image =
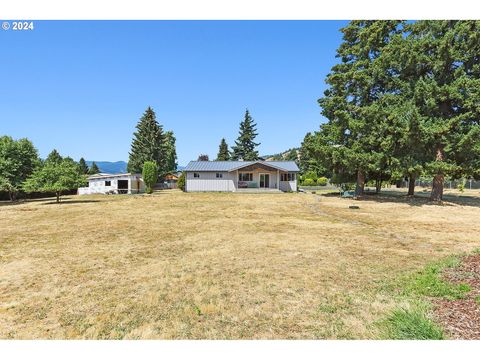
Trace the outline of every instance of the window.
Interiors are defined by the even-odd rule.
[[[105,186],[111,186],[111,181],[105,181]]]
[[[200,174],[198,173],[194,173],[194,178],[199,178],[200,176]]]
[[[239,173],[239,181],[253,181],[253,173]]]
[[[295,181],[295,174],[293,173],[285,173],[281,174],[281,181]]]
[[[223,174],[221,173],[216,173],[216,178],[223,178]]]

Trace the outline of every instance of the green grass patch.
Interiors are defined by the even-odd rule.
[[[469,285],[465,284],[452,284],[442,279],[442,271],[448,268],[456,268],[460,263],[460,257],[450,257],[442,261],[432,264],[417,272],[402,279],[393,286],[398,290],[398,295],[403,302],[410,303],[408,309],[400,308],[395,309],[388,315],[384,321],[380,322],[383,337],[390,339],[401,339],[406,340],[421,339],[444,339],[444,335],[442,329],[429,317],[431,308],[428,302],[428,298],[443,298],[449,300],[463,299],[471,289]]]
[[[408,278],[404,281],[402,293],[407,296],[439,297],[451,300],[464,298],[467,293],[471,290],[470,286],[466,284],[452,284],[445,281],[441,277],[441,273],[444,269],[458,266],[459,262],[459,258],[449,258],[442,262],[430,265],[423,270]]]
[[[386,336],[388,339],[399,340],[442,340],[444,337],[442,329],[426,316],[423,308],[415,308],[411,310],[401,309],[394,310],[388,317],[385,322],[386,332]]]

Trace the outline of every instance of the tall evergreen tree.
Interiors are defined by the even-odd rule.
[[[92,164],[89,169],[88,172],[89,175],[92,175],[100,173],[100,169],[98,167],[95,162],[92,162]]]
[[[333,67],[326,80],[329,87],[325,92],[325,96],[319,100],[322,110],[322,114],[329,120],[327,124],[322,125],[318,139],[316,153],[331,161],[330,166],[340,178],[349,178],[353,173],[356,177],[356,196],[362,196],[368,172],[380,176],[387,166],[390,160],[383,141],[388,138],[388,133],[392,131],[388,118],[384,95],[389,93],[388,82],[384,82],[383,68],[379,58],[382,50],[389,42],[390,38],[400,32],[399,26],[402,22],[396,21],[351,21],[348,26],[342,29],[344,39],[337,52],[337,57],[341,58],[341,62]]]
[[[478,106],[480,99],[480,41],[480,21],[428,21],[424,20],[408,25],[403,54],[408,61],[406,65],[410,75],[409,80],[413,82],[413,99],[425,136],[426,154],[428,158],[425,164],[426,170],[433,175],[431,200],[437,201],[442,200],[445,177],[457,178],[462,176],[473,175],[478,172],[478,151],[480,147],[479,128],[480,110]]]
[[[166,131],[164,141],[165,142],[164,146],[165,150],[165,166],[164,173],[176,172],[177,168],[177,160],[176,147],[175,142],[176,144],[176,139],[172,131]],[[160,177],[164,174],[160,173]]]
[[[89,170],[89,168],[87,164],[86,163],[85,159],[83,157],[81,158],[80,159],[78,165],[79,166],[79,170],[81,173],[82,174],[88,174]]]
[[[247,108],[244,119],[240,124],[239,136],[235,142],[235,146],[231,147],[233,151],[231,156],[232,160],[237,160],[242,159],[246,161],[258,160],[259,156],[258,152],[255,148],[261,143],[255,143],[254,140],[258,134],[256,131],[256,125]]]
[[[127,169],[129,172],[136,173],[142,173],[143,164],[148,161],[152,161],[156,162],[159,168],[159,173],[162,174],[165,172],[166,164],[166,159],[163,128],[157,121],[155,113],[151,107],[148,107],[136,126],[137,131],[135,132],[131,147]]]
[[[219,146],[219,150],[217,156],[217,161],[226,161],[230,160],[230,155],[227,144],[225,138],[222,138]]]
[[[53,149],[49,154],[45,160],[45,163],[49,163],[58,164],[64,159],[62,157],[56,149]]]

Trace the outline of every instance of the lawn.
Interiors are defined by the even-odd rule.
[[[410,199],[393,192],[387,196],[367,196],[365,200],[356,201],[323,194],[285,194],[183,193],[175,191],[165,191],[152,195],[70,196],[58,205],[50,199],[17,204],[0,203],[0,338],[37,338],[75,339],[79,338],[258,339],[377,338],[381,336],[378,322],[399,305],[397,298],[384,288],[399,278],[447,255],[471,251],[480,245],[480,200],[478,192],[470,191],[460,198],[454,191],[444,206],[433,205],[423,198]],[[359,205],[360,209],[348,209],[351,204]]]

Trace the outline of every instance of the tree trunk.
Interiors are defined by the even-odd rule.
[[[434,176],[432,184],[432,190],[430,199],[433,201],[441,201],[443,197],[444,181],[444,174],[441,170]],[[444,159],[443,149],[444,148],[441,147],[437,148],[436,161],[443,161]]]
[[[9,195],[10,199],[12,202],[16,201],[16,195],[17,195],[15,191],[9,191]]]
[[[377,179],[376,182],[376,193],[380,193],[382,185],[382,181],[381,179]]]
[[[413,196],[414,194],[415,184],[416,180],[416,176],[413,174],[412,173],[409,177],[409,183],[408,194],[406,195]]]
[[[443,197],[444,179],[444,174],[439,174],[435,175],[433,179],[431,197],[430,199],[433,201],[441,201]]]
[[[60,193],[58,190],[56,193],[56,202],[59,203],[60,201]]]
[[[362,171],[364,170],[358,170],[357,173],[357,179],[355,191],[355,197],[361,197],[364,195],[365,177],[365,173]]]

